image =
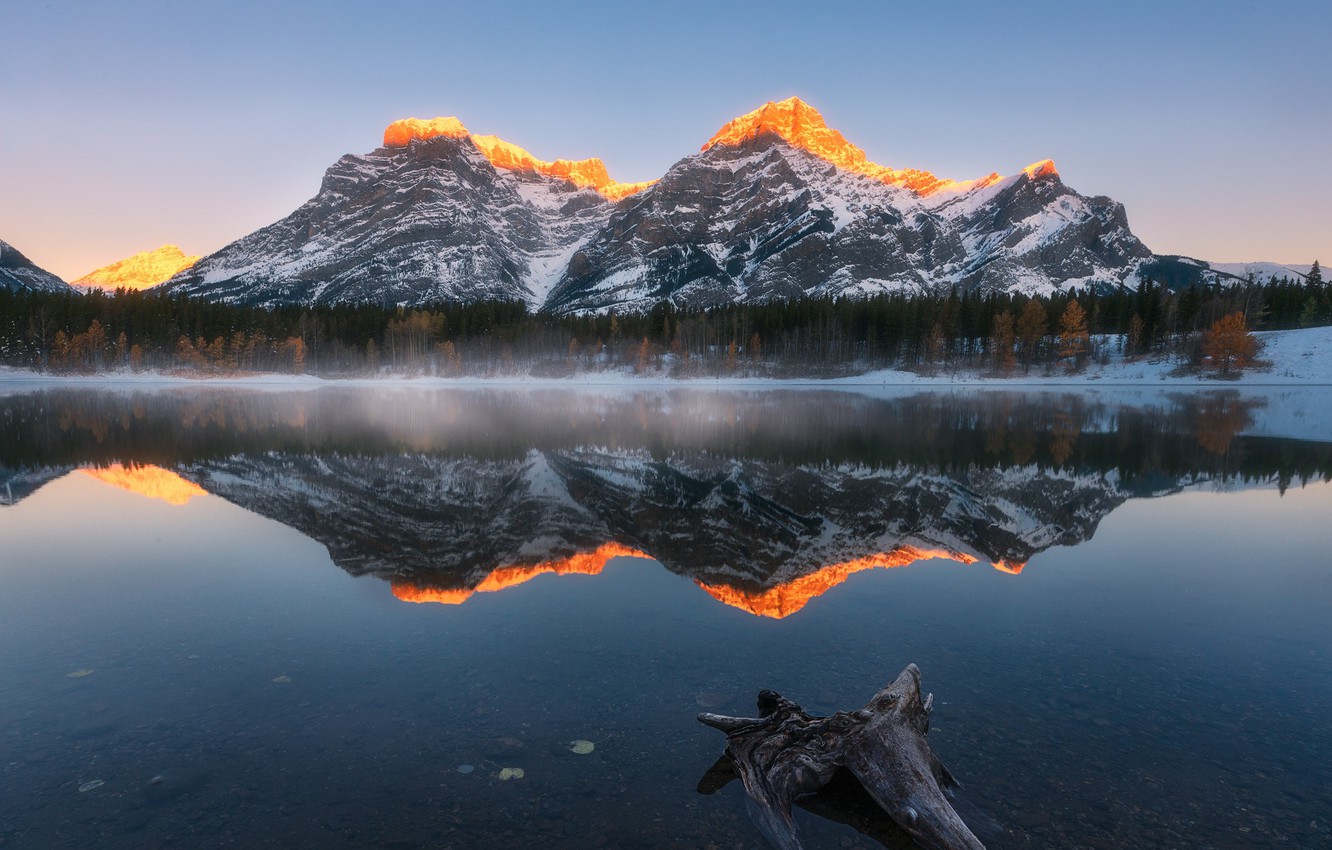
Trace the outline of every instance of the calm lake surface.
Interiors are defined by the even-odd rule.
[[[700,710],[752,716],[756,692],[771,687],[816,713],[856,708],[912,661],[937,700],[930,742],[964,787],[963,814],[989,848],[1311,848],[1332,845],[1332,437],[1330,389],[1251,398],[1231,393],[956,393],[611,389],[19,390],[0,391],[0,848],[304,847],[763,848],[737,781],[708,796],[695,788],[723,750],[724,736],[694,720]],[[877,838],[802,810],[797,817],[808,847],[908,847],[872,823]]]

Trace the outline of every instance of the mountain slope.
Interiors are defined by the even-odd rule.
[[[135,290],[145,289],[159,284],[191,266],[199,260],[198,255],[186,255],[177,245],[167,244],[153,250],[141,252],[98,269],[72,282],[74,287],[93,288],[112,290],[119,288]]]
[[[24,291],[62,292],[71,290],[69,284],[57,276],[39,267],[7,243],[0,241],[0,286],[11,290]]]

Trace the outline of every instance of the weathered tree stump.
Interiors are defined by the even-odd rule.
[[[792,816],[792,804],[828,785],[840,768],[849,771],[877,804],[919,844],[930,850],[985,850],[982,844],[956,813],[950,801],[957,783],[929,748],[927,737],[933,694],[921,698],[919,669],[910,663],[893,682],[879,691],[863,709],[813,718],[797,704],[767,689],[758,695],[759,718],[737,718],[705,713],[698,715],[699,721],[727,733],[726,754],[746,789],[751,817],[770,842],[781,850],[803,850]],[[725,784],[726,778],[710,771],[703,783]]]

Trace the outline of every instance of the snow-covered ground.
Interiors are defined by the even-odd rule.
[[[1209,374],[1175,376],[1179,364],[1166,358],[1126,360],[1116,353],[1106,365],[1092,363],[1081,373],[1069,374],[1059,369],[1023,374],[1020,370],[1009,378],[996,378],[974,373],[922,375],[894,370],[877,371],[853,377],[835,379],[830,383],[861,383],[931,385],[945,384],[1039,386],[1100,384],[1194,386],[1211,386],[1332,385],[1332,327],[1256,333],[1263,346],[1259,358],[1269,364],[1263,368],[1246,370],[1238,379],[1221,379]]]
[[[569,378],[418,378],[390,377],[332,380],[306,375],[263,375],[199,378],[168,374],[122,372],[91,376],[59,376],[0,368],[0,396],[53,387],[78,387],[130,391],[170,391],[188,387],[218,387],[289,392],[317,390],[322,387],[372,387],[408,392],[418,389],[460,388],[525,390],[557,388],[591,394],[617,395],[625,392],[673,390],[692,391],[835,390],[884,399],[909,396],[922,391],[953,392],[1001,391],[1031,395],[1077,392],[1089,394],[1096,402],[1137,406],[1170,404],[1169,396],[1182,392],[1230,390],[1259,403],[1256,417],[1246,433],[1325,441],[1332,440],[1332,331],[1332,327],[1257,334],[1265,345],[1260,357],[1271,366],[1247,372],[1235,381],[1199,376],[1172,376],[1176,364],[1165,361],[1113,359],[1106,365],[1093,364],[1080,374],[1028,374],[999,379],[971,373],[924,375],[895,370],[883,370],[846,378],[826,379],[701,378],[682,380],[620,372],[597,372]]]
[[[979,386],[1035,388],[1098,385],[1171,387],[1332,386],[1332,327],[1256,333],[1263,345],[1259,357],[1266,365],[1246,371],[1236,379],[1223,380],[1209,374],[1175,375],[1178,364],[1166,358],[1140,358],[1129,362],[1116,353],[1105,366],[1092,362],[1082,372],[1071,374],[1060,368],[1017,371],[1010,377],[999,378],[972,371],[950,372],[940,367],[933,376],[891,369],[832,379],[710,378],[672,379],[660,373],[638,376],[627,370],[584,373],[568,378],[534,378],[527,376],[445,378],[388,376],[351,379],[326,379],[311,375],[262,374],[239,376],[194,377],[187,374],[113,372],[95,375],[54,375],[0,366],[0,393],[35,384],[92,386],[203,385],[282,387],[336,385],[419,386],[520,385],[524,386],[617,385],[650,386],[710,385],[744,387],[801,386],[835,387],[848,386]]]

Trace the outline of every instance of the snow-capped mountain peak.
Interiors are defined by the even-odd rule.
[[[737,146],[767,133],[775,134],[791,145],[850,172],[864,175],[889,185],[904,186],[924,196],[944,189],[990,183],[1000,179],[997,173],[965,183],[939,177],[928,171],[913,168],[895,169],[869,161],[863,149],[848,141],[839,131],[828,127],[821,113],[796,96],[777,102],[771,102],[724,125],[703,147],[703,152],[719,145]]]
[[[458,118],[450,116],[429,119],[407,118],[394,121],[384,130],[383,143],[384,147],[407,147],[412,140],[425,140],[440,136],[452,138],[468,138],[469,132]]]
[[[657,182],[619,183],[598,158],[545,160],[497,136],[472,134],[457,117],[395,120],[384,132],[384,147],[365,155],[344,157],[329,170],[319,194],[289,217],[228,246],[167,283],[172,290],[212,298],[266,304],[368,301],[412,306],[440,300],[522,299],[534,308],[563,312],[648,309],[664,300],[688,308],[811,296],[855,296],[950,289],[1038,293],[1136,284],[1153,255],[1130,231],[1123,207],[1107,197],[1083,197],[1063,183],[1051,159],[1040,160],[1011,175],[956,181],[919,169],[881,166],[824,121],[819,111],[797,98],[766,104],[727,123],[696,153],[679,160]]]
[[[580,160],[557,159],[552,161],[541,160],[523,148],[493,135],[471,134],[457,117],[437,117],[429,120],[413,118],[401,119],[389,124],[384,133],[385,148],[407,148],[413,140],[426,140],[440,136],[458,139],[468,138],[495,168],[534,173],[565,180],[580,188],[591,188],[609,200],[616,201],[646,189],[655,181],[626,183],[612,180],[601,158],[588,158]]]
[[[179,246],[168,244],[153,250],[140,252],[124,259],[95,270],[73,282],[74,287],[109,289],[126,288],[135,290],[149,288],[165,281],[193,265],[201,258],[196,255],[186,255]]]

